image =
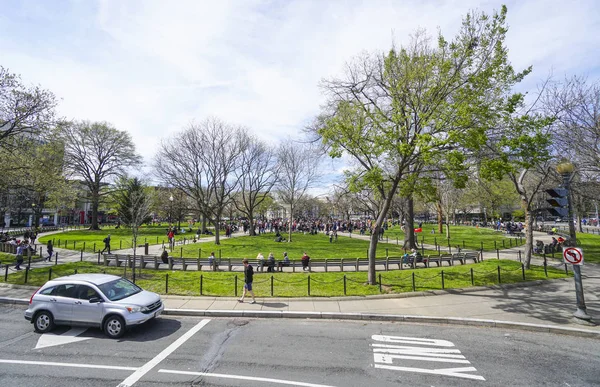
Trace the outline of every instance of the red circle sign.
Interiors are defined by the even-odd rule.
[[[582,262],[583,258],[582,252],[578,249],[573,247],[571,247],[564,250],[563,255],[564,260],[572,264],[579,264]]]

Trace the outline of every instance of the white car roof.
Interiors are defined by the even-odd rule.
[[[119,279],[121,277],[113,275],[107,274],[74,274],[74,275],[59,277],[48,282],[69,282],[76,281],[87,282],[95,285],[99,285]]]

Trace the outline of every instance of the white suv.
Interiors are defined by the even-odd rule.
[[[106,335],[112,338],[121,338],[128,327],[140,324],[157,317],[163,312],[164,306],[159,295],[142,289],[128,280],[114,275],[98,274],[78,274],[62,277],[49,281],[33,294],[29,303],[29,307],[25,312],[25,319],[33,323],[36,332],[43,333],[48,332],[53,329],[54,325],[76,325],[102,328]]]

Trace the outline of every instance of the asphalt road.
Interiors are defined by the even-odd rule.
[[[600,341],[565,336],[487,328],[375,322],[370,323],[339,321],[232,319],[210,319],[162,317],[130,332],[121,340],[109,340],[99,330],[59,328],[50,334],[42,335],[33,332],[33,326],[24,320],[22,307],[0,306],[0,386],[252,386],[294,385],[299,386],[539,386],[600,386]]]

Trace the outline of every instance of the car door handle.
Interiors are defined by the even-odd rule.
[[[82,302],[80,301],[75,301],[75,304],[82,304]]]
[[[54,298],[51,298],[50,301],[54,302],[58,301]]]

